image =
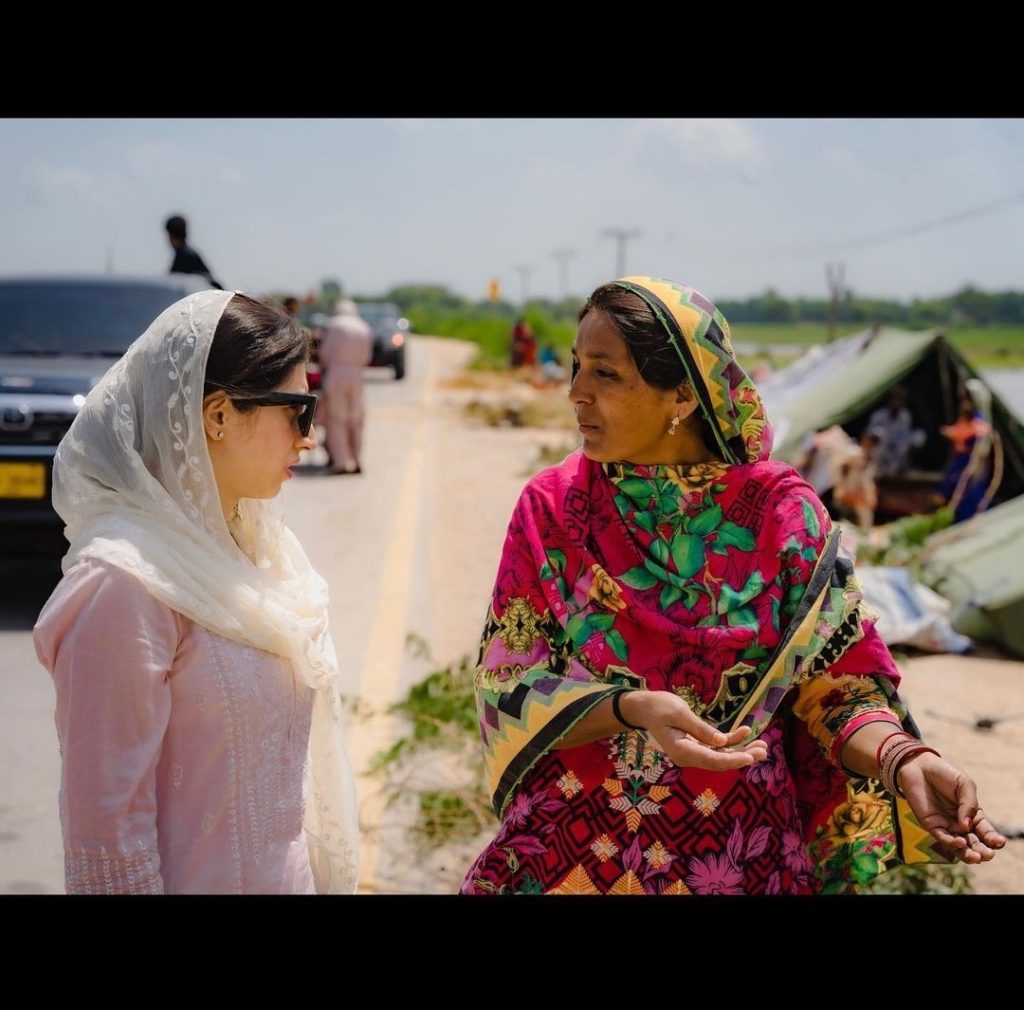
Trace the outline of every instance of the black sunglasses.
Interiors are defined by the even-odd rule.
[[[317,402],[317,395],[312,393],[307,394],[283,393],[268,393],[258,397],[230,397],[259,406],[302,406],[304,409],[296,415],[295,419],[299,432],[303,437],[307,437],[312,426]]]

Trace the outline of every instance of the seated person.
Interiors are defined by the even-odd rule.
[[[877,448],[877,436],[868,431],[862,437],[860,445],[852,444],[846,449],[840,460],[839,475],[833,490],[833,500],[842,517],[852,518],[861,529],[870,531],[874,521],[874,514],[878,504],[874,455]]]
[[[566,378],[567,372],[560,359],[557,351],[552,343],[548,341],[540,352],[539,359],[541,370],[545,380],[550,383],[555,384],[562,382]]]
[[[841,473],[841,468],[850,456],[850,452],[859,453],[856,443],[840,425],[833,425],[808,435],[803,446],[803,456],[797,467],[831,514],[836,517],[837,513],[833,498],[833,492]]]
[[[867,429],[876,439],[873,459],[876,475],[880,477],[893,477],[902,475],[907,468],[911,452],[925,443],[925,434],[923,430],[914,428],[912,415],[907,406],[907,394],[902,386],[894,386],[889,393],[886,405],[875,410],[869,418]]]

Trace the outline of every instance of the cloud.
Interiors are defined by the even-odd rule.
[[[731,119],[652,119],[640,121],[635,127],[639,139],[660,139],[668,142],[681,161],[693,168],[706,170],[718,167],[736,168],[753,177],[763,168],[766,157],[764,146],[755,133],[742,121]]]
[[[226,186],[237,188],[244,186],[247,181],[246,176],[234,165],[227,164],[223,166],[215,173],[215,177]]]
[[[192,162],[184,148],[171,142],[163,140],[142,142],[130,148],[127,153],[127,159],[130,170],[141,176],[150,177],[154,174],[168,176],[187,175],[190,170]]]
[[[45,201],[49,198],[67,196],[99,204],[109,203],[109,188],[102,177],[81,167],[70,164],[55,164],[40,160],[35,160],[26,164],[25,171],[30,198],[33,202]]]
[[[436,118],[411,118],[405,117],[385,120],[390,126],[402,136],[419,136],[444,129],[451,130],[462,130],[468,128],[475,128],[489,121],[473,117],[467,117],[440,119]]]
[[[856,158],[853,152],[849,147],[838,145],[832,145],[823,151],[823,157],[826,163],[833,167],[842,169],[855,168],[857,163]]]
[[[399,118],[390,121],[392,126],[401,134],[412,135],[420,135],[428,131],[434,123],[434,121],[424,119],[406,118]]]
[[[196,154],[181,145],[162,139],[144,141],[131,147],[127,152],[127,160],[130,173],[141,179],[170,178],[204,182],[215,182],[230,188],[239,188],[246,184],[247,178],[232,161],[222,157],[212,156],[208,153]]]

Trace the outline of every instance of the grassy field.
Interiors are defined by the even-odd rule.
[[[430,320],[431,325],[430,334],[468,340],[477,343],[479,351],[471,367],[477,369],[491,370],[507,367],[509,359],[510,325],[503,319],[478,319],[462,316],[449,316]],[[564,364],[569,364],[569,353],[576,330],[575,325],[569,323],[533,322],[533,327],[540,348],[547,342],[553,343],[561,355]]]
[[[742,356],[748,365],[762,359],[777,367],[792,359],[794,352],[780,350],[786,345],[795,348],[826,342],[827,326],[815,324],[742,324],[731,326],[734,343],[742,345],[755,345],[764,350]],[[947,331],[950,340],[975,367],[1024,367],[1024,327],[994,326],[985,328],[955,328]],[[508,359],[509,326],[506,321],[498,319],[480,319],[453,316],[433,320],[433,333],[473,341],[481,348],[473,367],[483,369],[504,368]],[[566,364],[576,328],[570,323],[534,323],[540,346],[549,341],[558,348]],[[848,324],[837,327],[837,339],[861,331],[864,326]]]
[[[1024,328],[1004,326],[990,328],[954,329],[948,332],[950,340],[968,359],[976,367],[1024,367]]]
[[[1024,327],[994,326],[993,327],[953,328],[946,331],[948,337],[974,367],[1024,367]],[[764,324],[738,324],[731,328],[734,342],[740,344],[757,344],[765,347],[790,344],[804,346],[827,341],[827,327],[813,324],[782,325]],[[862,331],[864,326],[842,325],[837,328],[837,339]]]

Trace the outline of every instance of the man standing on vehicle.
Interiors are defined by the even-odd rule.
[[[339,299],[320,345],[319,357],[322,371],[321,387],[327,398],[326,439],[330,471],[336,474],[361,473],[361,446],[364,421],[363,370],[372,358],[373,336],[370,326],[360,318],[355,303],[349,299]]]
[[[186,244],[187,226],[184,217],[175,214],[167,219],[165,226],[171,246],[175,251],[174,259],[170,268],[170,273],[180,273],[205,275],[213,288],[222,289],[222,285],[213,278],[210,270],[198,253]]]

